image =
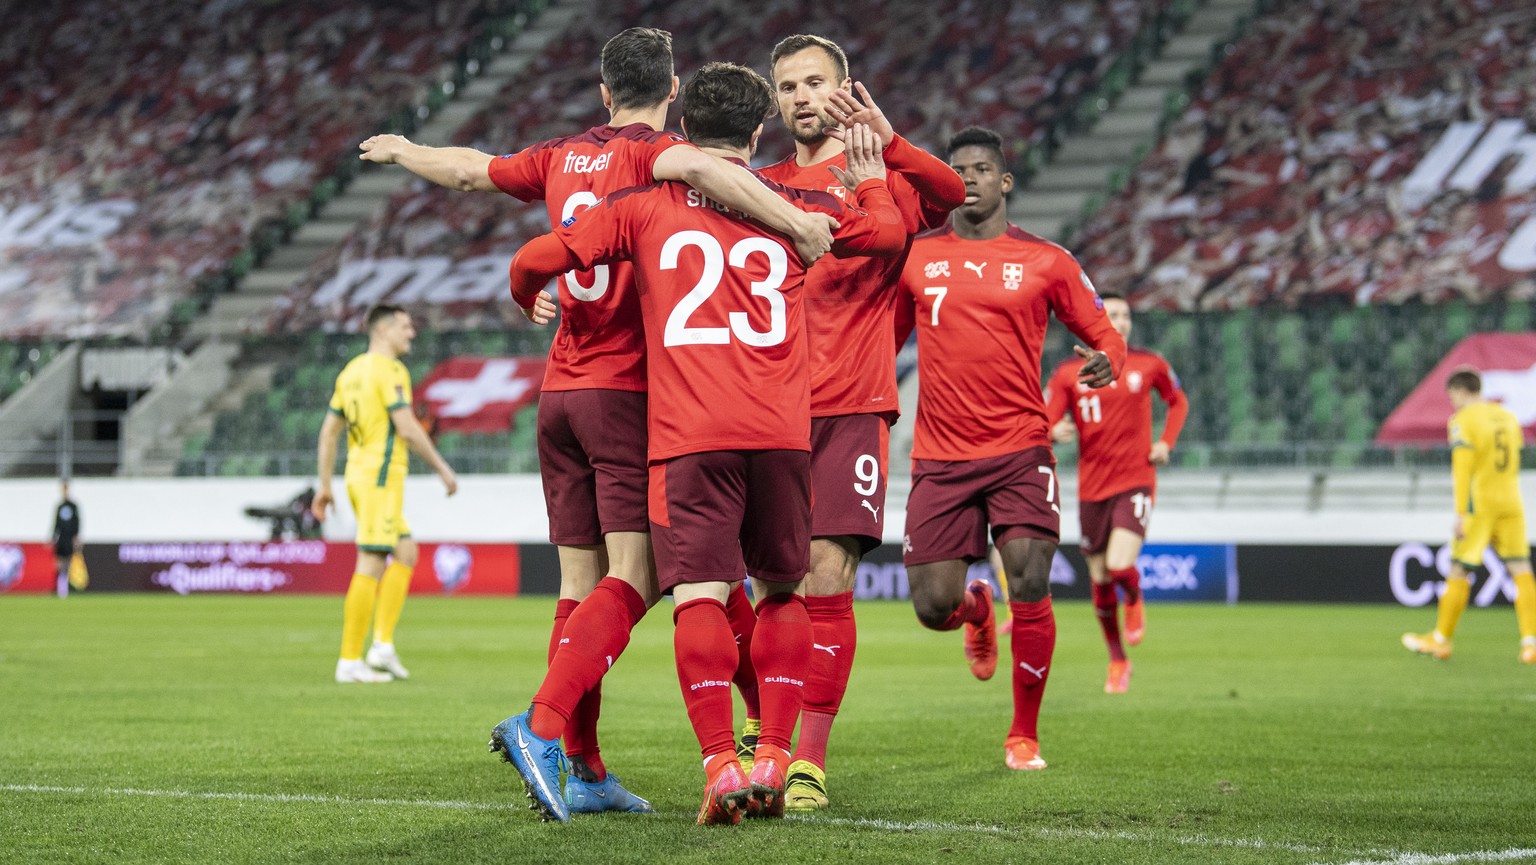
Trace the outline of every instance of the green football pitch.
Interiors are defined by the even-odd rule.
[[[1156,606],[1128,695],[1103,695],[1104,650],[1087,604],[1058,604],[1059,639],[1041,723],[1046,772],[1010,773],[1001,762],[1011,702],[1006,667],[989,683],[972,680],[962,660],[959,635],[924,632],[905,603],[861,603],[859,656],[831,747],[831,810],[811,816],[709,829],[692,825],[704,779],[671,662],[669,606],[652,612],[604,687],[604,758],[659,814],[582,817],[567,825],[540,823],[528,809],[515,771],[485,750],[491,726],[526,706],[543,670],[552,599],[411,599],[397,639],[412,680],[378,687],[332,683],[341,611],[340,597],[84,596],[0,598],[0,862],[296,862],[678,863],[919,862],[1435,863],[1536,861],[1536,668],[1518,665],[1513,612],[1473,610],[1463,620],[1456,656],[1446,663],[1413,657],[1397,644],[1401,631],[1429,626],[1433,613],[1382,606]]]

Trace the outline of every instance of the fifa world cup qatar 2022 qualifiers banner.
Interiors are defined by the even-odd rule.
[[[351,544],[319,541],[280,541],[276,542],[88,543],[82,548],[89,576],[88,592],[166,592],[181,595],[212,593],[256,594],[279,593],[346,593],[355,566],[357,549]],[[510,544],[422,543],[411,586],[412,592],[475,595],[515,595],[520,591],[521,563],[519,546]],[[54,591],[56,559],[49,544],[0,544],[0,592]]]
[[[1148,601],[1375,602],[1425,607],[1438,599],[1451,564],[1449,545],[1411,542],[1395,545],[1314,545],[1146,544],[1138,560]],[[351,544],[314,541],[218,543],[94,543],[84,545],[90,592],[148,591],[187,595],[209,593],[345,593],[353,571],[356,550]],[[543,544],[465,543],[422,543],[411,591],[447,595],[554,595],[559,589],[557,548]],[[49,544],[0,542],[0,594],[55,591],[55,557]],[[859,600],[906,600],[910,593],[899,545],[887,544],[872,551],[858,567],[855,594]],[[1053,595],[1064,600],[1089,597],[1087,568],[1075,545],[1060,548],[1050,573]],[[1472,601],[1479,606],[1512,603],[1515,588],[1504,564],[1489,552],[1474,580]],[[972,565],[970,577],[997,581],[986,561]]]

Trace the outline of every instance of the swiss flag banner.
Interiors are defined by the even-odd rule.
[[[435,422],[434,432],[493,433],[509,430],[518,411],[538,400],[547,360],[543,357],[503,357],[491,358],[455,357],[438,364],[416,387],[416,401],[426,403]]]
[[[1379,430],[1376,440],[1378,444],[1421,444],[1446,442],[1446,425],[1453,411],[1445,390],[1446,379],[1459,367],[1468,366],[1478,370],[1482,378],[1482,394],[1484,398],[1501,403],[1515,414],[1524,429],[1528,441],[1536,440],[1536,333],[1473,335],[1459,342],[1391,414]]]

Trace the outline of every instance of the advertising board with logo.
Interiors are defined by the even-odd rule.
[[[1234,603],[1238,600],[1238,570],[1236,548],[1232,545],[1185,545],[1147,544],[1138,558],[1138,567],[1143,575],[1142,585],[1148,599],[1154,601],[1214,601]],[[885,599],[896,600],[910,598],[910,587],[898,545],[884,545],[869,554],[859,566],[855,584],[855,598],[861,600]],[[1089,577],[1086,563],[1074,545],[1059,548],[1053,561],[1050,580],[1054,597],[1065,599],[1086,599],[1089,595]],[[966,580],[987,580],[999,591],[997,578],[990,564],[984,561],[971,564]]]
[[[184,596],[196,594],[345,593],[355,565],[355,547],[350,544],[313,541],[286,542],[85,544],[83,551],[90,577],[89,592],[166,592]],[[411,592],[451,595],[514,595],[520,592],[521,554],[518,544],[490,544],[422,543]],[[0,544],[0,592],[54,592],[54,557],[46,544]]]

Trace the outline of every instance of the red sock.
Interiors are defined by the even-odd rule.
[[[1102,584],[1092,583],[1093,604],[1111,659],[1118,661],[1126,658],[1121,639],[1118,621],[1118,604],[1115,584],[1111,582]]]
[[[829,733],[848,684],[857,642],[857,631],[853,611],[853,595],[852,591],[832,596],[808,596],[805,600],[812,627],[812,650],[795,759],[808,761],[824,770]]]
[[[757,607],[759,622],[753,645],[753,663],[758,672],[759,690],[763,712],[759,746],[768,745],[788,751],[804,697],[806,671],[810,666],[812,630],[804,598],[789,592],[766,596]]]
[[[745,591],[745,583],[736,585],[729,593],[726,604],[726,612],[736,643],[738,655],[738,666],[732,681],[743,698],[746,718],[761,719],[761,712],[757,678],[751,659],[751,647],[757,620],[757,615]]]
[[[570,743],[572,753],[583,755],[595,751],[596,713],[578,723],[567,724],[584,698],[600,681],[628,644],[632,629],[644,615],[646,608],[643,598],[625,581],[606,576],[569,617],[560,645],[542,685],[533,699],[535,710],[531,725],[535,734],[547,738],[575,731],[577,740]]]
[[[575,599],[562,598],[557,601],[555,612],[553,629],[550,638],[547,656],[547,663],[552,663],[562,640],[564,630],[570,616],[579,605],[579,601]]]
[[[977,592],[971,591],[967,588],[963,595],[961,603],[957,608],[936,630],[944,631],[955,630],[967,623],[980,624],[986,620],[987,606],[982,596]]]
[[[1118,585],[1124,594],[1127,605],[1138,603],[1141,598],[1140,586],[1141,576],[1138,569],[1133,565],[1131,567],[1115,570],[1110,570],[1108,574],[1114,584]]]
[[[1056,640],[1056,628],[1050,596],[1036,602],[1011,602],[1010,607],[1014,617],[1011,641],[1013,663],[1012,682],[1014,698],[1014,718],[1008,735],[1038,740],[1037,722]]]
[[[705,759],[728,752],[734,760],[733,706],[730,679],[736,664],[735,644],[723,604],[712,599],[701,598],[678,605],[674,614],[674,646],[679,680],[686,709]]]

